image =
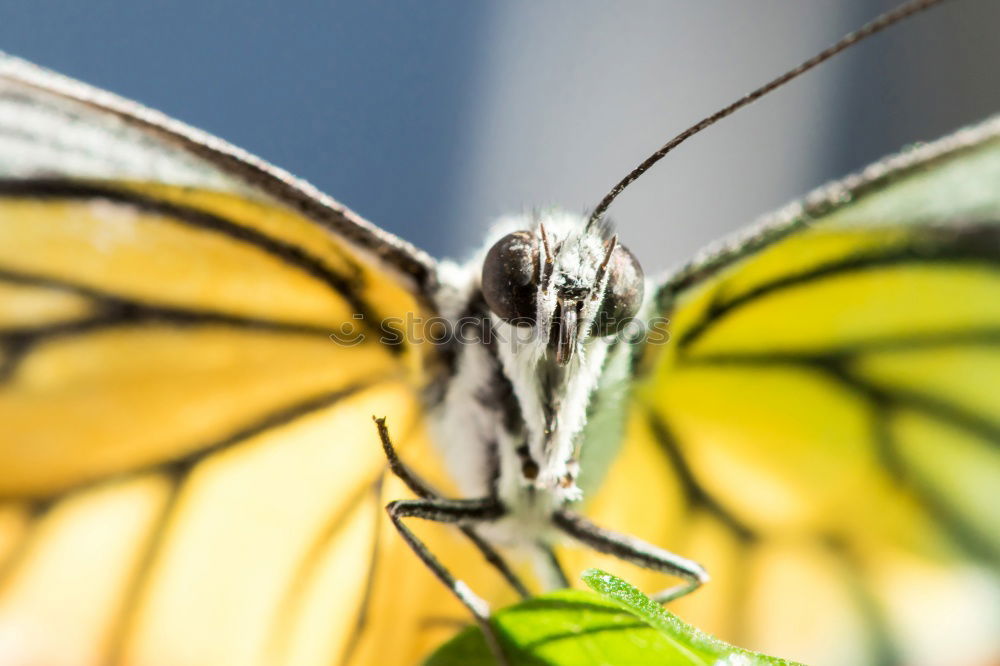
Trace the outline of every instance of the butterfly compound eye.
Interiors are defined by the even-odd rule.
[[[508,234],[495,243],[487,253],[482,270],[482,291],[487,304],[493,313],[510,323],[521,325],[533,325],[536,319],[536,295],[538,280],[538,246],[533,234],[522,231]]]
[[[644,274],[638,261],[628,249],[621,245],[616,245],[607,264],[608,280],[602,304],[593,323],[594,335],[605,336],[615,333],[637,314],[642,303],[644,292]]]

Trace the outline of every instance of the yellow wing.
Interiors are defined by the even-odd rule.
[[[863,174],[826,188],[669,278],[658,292],[659,310],[670,319],[671,342],[647,346],[636,383],[633,416],[623,451],[592,511],[605,523],[630,530],[706,565],[714,580],[675,607],[684,618],[737,644],[813,664],[983,664],[1000,662],[1000,238],[1000,118],[868,168]],[[663,583],[649,577],[647,590]]]
[[[380,484],[385,463],[370,418],[386,415],[403,450],[436,474],[422,431],[418,389],[436,375],[435,356],[405,343],[379,323],[426,312],[436,266],[422,253],[377,229],[300,181],[226,144],[142,107],[0,55],[0,662],[7,664],[255,664],[410,663],[456,625],[422,621],[427,612],[466,617],[398,539],[376,548],[386,499],[405,495],[396,483]],[[399,604],[392,595],[426,602]]]

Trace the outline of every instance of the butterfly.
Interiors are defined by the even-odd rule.
[[[445,497],[465,497],[497,480],[573,498],[583,495],[585,519],[566,516],[565,527],[609,526],[701,563],[712,582],[675,603],[677,612],[729,641],[814,663],[981,663],[996,659],[1000,517],[993,498],[1000,473],[996,351],[1000,119],[900,154],[788,207],[661,280],[643,280],[625,245],[601,219],[592,224],[557,210],[508,221],[473,263],[478,271],[439,262],[379,229],[305,183],[221,141],[135,104],[4,55],[0,62],[0,660],[11,663],[413,663],[469,620],[461,605],[418,560],[383,511],[389,503],[411,496],[405,480],[385,473],[386,441],[415,476]],[[494,607],[514,600],[516,590],[483,563],[482,544],[447,526],[413,525],[426,549]],[[596,565],[623,572],[647,591],[663,588],[664,576],[557,542],[536,552],[550,578]],[[482,448],[477,413],[438,411],[464,396],[466,412],[497,406],[511,433],[530,423],[536,438]],[[565,385],[559,367],[591,367],[587,400],[568,398],[570,390],[552,393],[543,401],[516,396],[516,387]],[[539,357],[559,359],[537,383],[510,383],[511,368],[537,368]],[[519,416],[527,405],[551,405],[558,393],[563,409]],[[532,563],[511,558],[509,573],[532,579]],[[501,359],[513,343],[537,358]],[[471,330],[451,325],[442,341],[434,325],[471,321]],[[616,329],[638,311],[642,331]],[[385,417],[382,443],[371,416]]]

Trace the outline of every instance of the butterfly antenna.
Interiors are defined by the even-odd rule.
[[[841,40],[804,62],[688,128],[670,140],[640,164],[612,188],[592,212],[588,221],[588,227],[601,217],[620,193],[672,150],[689,138],[811,69],[857,43],[915,14],[941,3],[946,0],[911,0],[881,15],[859,29],[845,36]]]

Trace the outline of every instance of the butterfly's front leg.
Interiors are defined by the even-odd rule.
[[[636,537],[600,527],[579,514],[565,509],[559,509],[552,514],[553,524],[564,533],[596,551],[611,555],[645,568],[673,575],[686,580],[686,583],[668,588],[653,596],[656,601],[664,603],[683,596],[693,591],[709,580],[709,576],[702,566],[692,561],[669,552]]]
[[[430,500],[443,499],[440,493],[419,477],[398,455],[392,443],[384,418],[373,417],[391,472],[401,480],[420,498]],[[489,564],[493,566],[522,598],[527,598],[532,595],[525,585],[496,549],[476,533],[473,527],[459,524],[459,528],[481,553]]]
[[[392,501],[385,508],[394,526],[413,551],[435,575],[470,611],[480,626],[490,650],[499,666],[507,666],[508,662],[495,631],[489,621],[490,612],[487,602],[477,595],[463,582],[455,578],[427,547],[403,522],[404,518],[413,517],[456,525],[473,543],[489,563],[495,567],[522,597],[531,596],[526,587],[495,549],[476,533],[472,524],[494,520],[503,516],[506,511],[497,498],[467,499],[456,500],[444,498],[404,463],[395,450],[383,418],[373,418],[391,471],[422,499]]]
[[[466,500],[431,499],[399,500],[388,503],[386,510],[396,529],[415,553],[438,578],[471,612],[480,626],[490,649],[499,665],[507,664],[500,642],[489,620],[490,614],[487,602],[476,594],[462,581],[455,578],[427,547],[403,522],[403,518],[414,517],[437,522],[454,524],[490,521],[501,517],[504,512],[502,505],[494,498]]]
[[[405,483],[410,490],[420,498],[429,499],[441,499],[441,494],[406,465],[398,455],[390,438],[385,418],[372,416],[391,472],[398,478]]]

